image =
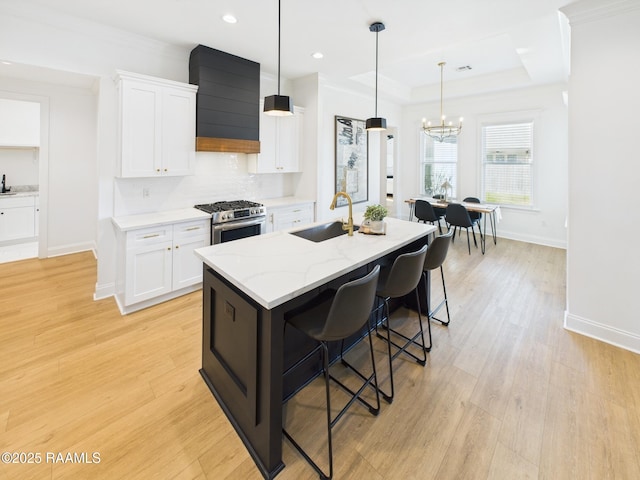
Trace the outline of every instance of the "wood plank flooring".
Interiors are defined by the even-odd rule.
[[[334,429],[335,479],[403,480],[408,479],[640,479],[640,356],[562,329],[565,300],[565,251],[501,239],[497,246],[488,242],[486,256],[475,250],[468,256],[465,237],[454,244],[444,267],[453,319],[448,329],[432,321],[433,345],[426,368],[402,358],[395,362],[396,398],[391,405],[384,403],[378,418],[356,405]],[[198,373],[201,356],[201,292],[196,293],[123,317],[112,299],[92,301],[97,265],[90,252],[41,260],[36,259],[0,264],[0,451],[40,454],[40,463],[21,464],[0,463],[0,479],[258,479],[263,478]],[[323,384],[314,381],[285,407],[287,427],[324,465]],[[287,466],[278,479],[317,479],[307,463],[285,442],[284,459]],[[415,313],[400,308],[391,322],[399,328],[414,328]],[[382,383],[387,379],[381,341],[375,340]],[[434,275],[434,297],[439,296],[439,275]],[[333,397],[336,409],[343,398],[336,390]],[[350,354],[359,362],[357,348]]]

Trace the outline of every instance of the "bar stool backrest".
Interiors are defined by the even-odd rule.
[[[375,297],[378,278],[381,266],[377,265],[370,273],[363,277],[346,283],[339,287],[333,300],[322,332],[317,336],[318,340],[328,341],[345,339],[355,333],[366,324],[370,315]]]
[[[439,236],[434,239],[429,246],[426,252],[423,271],[438,269],[442,265],[446,258],[454,230],[450,229],[447,233]]]
[[[388,297],[395,298],[403,296],[413,291],[417,286],[422,276],[424,261],[428,246],[425,244],[419,251],[403,254],[397,257],[394,262],[383,286],[379,288],[377,294],[381,297]]]

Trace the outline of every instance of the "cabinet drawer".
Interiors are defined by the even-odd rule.
[[[164,225],[162,226],[152,227],[143,229],[139,229],[127,232],[127,244],[126,246],[127,250],[143,246],[166,242],[171,242],[172,238],[172,225]]]
[[[35,196],[5,196],[0,198],[0,209],[8,208],[25,207],[33,207],[35,204]]]
[[[209,220],[204,221],[199,219],[198,221],[175,224],[173,228],[174,241],[178,241],[185,239],[202,236],[207,238],[210,237],[210,231],[211,225]]]

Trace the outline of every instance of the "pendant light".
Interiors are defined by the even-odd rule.
[[[293,104],[289,96],[280,95],[280,59],[281,45],[280,47],[281,15],[280,0],[278,0],[278,64],[277,95],[273,95],[265,97],[264,102],[264,108],[263,110],[265,114],[273,116],[287,116],[293,114]]]
[[[377,131],[386,130],[386,119],[378,116],[377,110],[378,98],[378,33],[386,28],[382,22],[376,22],[370,25],[369,30],[376,33],[376,62],[375,85],[375,117],[369,118],[366,121],[366,130],[371,131]]]

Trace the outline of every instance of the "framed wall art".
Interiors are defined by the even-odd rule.
[[[343,191],[350,195],[353,203],[364,202],[368,200],[368,155],[367,134],[365,121],[335,115],[335,193]],[[342,206],[348,203],[344,197],[339,197],[337,205]]]

